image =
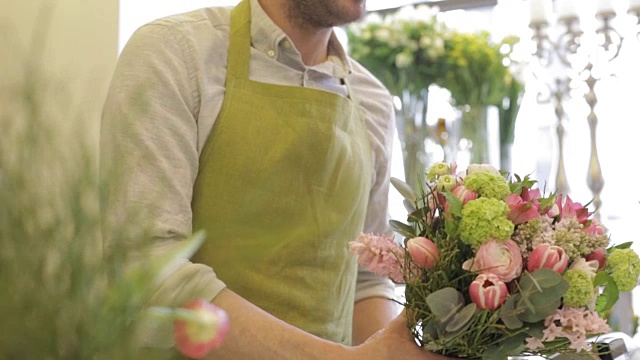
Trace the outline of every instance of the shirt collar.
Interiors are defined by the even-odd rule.
[[[303,71],[310,68],[337,78],[344,78],[352,71],[351,66],[345,51],[334,32],[332,32],[329,42],[328,49],[328,58],[326,62],[310,67],[304,65],[300,54],[289,38],[268,16],[264,11],[257,0],[250,0],[251,10],[251,27],[252,45],[254,48],[288,66]]]

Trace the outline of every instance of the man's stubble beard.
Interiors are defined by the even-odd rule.
[[[287,9],[287,15],[291,21],[302,28],[330,28],[336,26],[341,26],[359,20],[364,16],[366,0],[362,0],[361,8],[359,9],[341,4],[341,0],[290,0]]]

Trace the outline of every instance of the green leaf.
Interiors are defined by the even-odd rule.
[[[612,277],[607,273],[601,270],[596,272],[596,276],[594,280],[594,286],[601,286],[613,281]]]
[[[601,294],[597,296],[596,303],[596,310],[599,314],[607,311],[611,309],[619,299],[619,290],[615,282],[612,278],[604,288]]]
[[[143,277],[151,283],[157,283],[163,280],[177,263],[182,260],[190,258],[200,247],[206,238],[204,230],[200,230],[184,240],[176,241],[169,243],[162,247],[153,249],[153,255],[131,265],[129,272],[128,277],[134,278]],[[151,278],[146,277],[151,276]]]
[[[411,238],[416,237],[414,230],[412,227],[401,222],[394,220],[390,220],[389,223],[393,230],[406,237]]]
[[[392,177],[391,177],[390,181],[391,183],[394,187],[405,199],[413,202],[417,200],[419,197],[417,193],[412,189],[410,185],[399,179]]]
[[[452,287],[448,287],[436,291],[430,294],[426,297],[426,301],[431,311],[440,322],[444,323],[450,320],[455,313],[459,311],[464,305],[464,299],[462,294]]]
[[[444,195],[449,205],[449,211],[452,216],[459,218],[462,216],[461,213],[463,206],[463,202],[450,192],[446,191]]]
[[[477,307],[474,303],[469,303],[460,311],[455,314],[445,327],[446,332],[455,332],[459,330],[463,329],[467,326],[470,325],[476,313]]]
[[[509,337],[507,337],[496,345],[488,347],[486,351],[483,353],[482,360],[502,360],[506,359],[510,356],[519,355],[525,348],[525,338],[529,336],[525,333],[519,333]]]
[[[626,242],[612,247],[606,250],[610,251],[609,252],[614,249],[627,249],[631,247],[633,243],[634,242]]]
[[[517,301],[516,308],[519,319],[525,322],[535,322],[540,321],[552,313],[560,306],[562,297],[566,292],[568,288],[568,283],[563,279],[561,275],[550,269],[543,268],[530,273],[525,272],[519,283],[520,293],[521,298]]]
[[[413,202],[406,199],[404,199],[403,202],[403,204],[408,213],[412,213],[412,212],[416,211],[416,210],[415,206]]]
[[[536,303],[533,308],[525,307],[524,310],[517,316],[523,321],[529,323],[533,323],[538,322],[543,320],[550,315],[554,313],[554,311],[560,307],[561,303],[560,298],[555,300],[541,303]]]
[[[563,277],[555,271],[547,268],[541,268],[531,273],[532,276],[541,288],[549,288],[555,286],[560,283],[564,281]]]
[[[516,309],[516,304],[520,297],[519,293],[514,295],[509,296],[506,301],[500,309],[499,312],[500,317],[503,322],[508,329],[518,329],[522,327],[523,323],[518,317],[518,312]]]

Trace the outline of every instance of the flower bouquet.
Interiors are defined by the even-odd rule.
[[[456,173],[456,167],[438,163],[428,169],[423,193],[419,195],[403,182],[392,178],[392,183],[403,196],[409,212],[407,222],[390,221],[394,229],[406,238],[402,246],[392,238],[373,234],[363,234],[350,244],[350,249],[369,269],[406,285],[404,304],[407,310],[407,324],[419,345],[430,351],[454,357],[477,359],[505,359],[509,356],[522,355],[550,356],[557,353],[582,352],[596,353],[602,350],[592,344],[594,336],[611,331],[604,317],[617,300],[620,291],[630,291],[636,286],[640,272],[640,260],[628,243],[610,247],[604,226],[593,218],[587,207],[561,194],[543,195],[528,176],[507,178],[488,165],[471,165],[465,173]]]

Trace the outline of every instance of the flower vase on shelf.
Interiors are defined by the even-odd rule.
[[[501,143],[500,146],[500,170],[511,172],[512,168],[512,155],[511,157],[512,151],[513,143]]]
[[[421,89],[417,94],[405,89],[400,97],[401,108],[396,111],[396,119],[398,135],[402,148],[404,168],[405,180],[413,189],[418,190],[423,179],[425,169],[428,167],[425,141],[429,133],[426,119],[428,100],[428,89]]]
[[[459,146],[465,149],[459,149],[468,151],[469,155],[468,162],[482,164],[489,163],[489,151],[487,125],[487,106],[483,105],[463,105],[457,107],[459,114],[460,141]]]

